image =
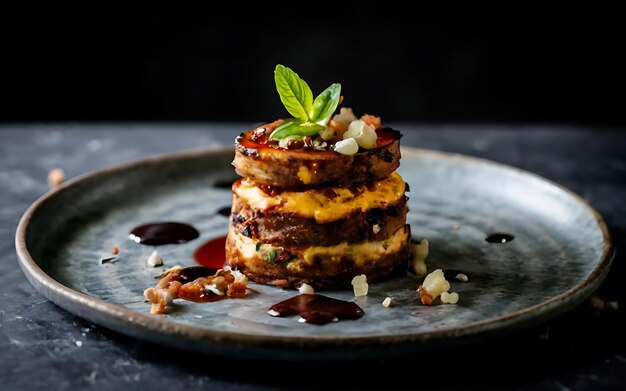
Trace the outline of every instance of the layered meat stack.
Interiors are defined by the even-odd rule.
[[[253,281],[284,287],[307,283],[315,287],[348,286],[355,276],[365,274],[369,282],[382,279],[406,268],[410,253],[410,231],[406,221],[407,210],[406,183],[396,171],[400,163],[400,133],[390,128],[376,126],[376,144],[369,149],[359,148],[356,153],[340,153],[338,146],[308,137],[272,143],[269,136],[282,120],[255,128],[237,137],[233,164],[238,174],[243,177],[234,183],[230,225],[226,245],[226,264],[244,273]]]

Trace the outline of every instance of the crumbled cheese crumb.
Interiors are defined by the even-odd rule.
[[[302,294],[314,295],[314,290],[312,286],[308,284],[304,283],[302,283],[302,284],[299,288],[299,293]]]
[[[455,292],[450,293],[448,292],[443,292],[440,297],[443,304],[454,304],[458,303],[459,298],[459,294]]]
[[[374,128],[363,121],[359,119],[353,121],[349,124],[348,129],[343,136],[344,141],[351,138],[355,140],[359,147],[369,149],[376,148],[377,134]]]
[[[361,275],[356,276],[352,279],[351,283],[353,286],[354,294],[356,297],[363,296],[367,296],[368,292],[368,287],[367,278],[365,274],[361,274]]]
[[[384,308],[385,307],[387,308],[391,306],[392,304],[392,299],[391,297],[387,297],[383,300],[382,304]]]
[[[354,138],[351,138],[343,140],[337,142],[334,147],[335,152],[345,155],[353,155],[358,152],[359,146]]]
[[[411,261],[411,267],[414,272],[419,276],[426,275],[427,271],[426,263],[429,253],[429,243],[427,239],[423,239],[419,244],[412,244],[411,252],[412,256]]]
[[[428,305],[432,305],[433,301],[443,293],[448,292],[450,288],[450,284],[445,277],[442,269],[437,269],[426,276],[422,284],[418,286],[417,292],[420,294],[420,298],[423,304]]]
[[[211,291],[217,295],[222,296],[224,295],[224,292],[218,288],[216,284],[208,284],[204,285],[205,290]]]
[[[155,250],[154,250],[147,260],[147,265],[153,267],[164,265],[161,257],[159,253]]]
[[[55,187],[61,184],[65,181],[65,174],[63,170],[59,168],[55,168],[49,172],[47,179],[49,187]]]
[[[467,275],[462,273],[458,273],[455,277],[455,279],[463,282],[467,282],[469,279]]]

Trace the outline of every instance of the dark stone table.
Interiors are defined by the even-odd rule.
[[[63,310],[44,298],[29,284],[18,265],[14,247],[14,234],[19,218],[32,201],[49,189],[46,179],[51,168],[62,168],[69,179],[86,172],[155,154],[233,144],[234,136],[253,124],[6,124],[0,126],[0,263],[2,273],[0,288],[0,390],[102,390],[227,389],[248,390],[303,389],[463,389],[467,388],[585,390],[626,389],[625,309],[596,308],[588,301],[572,311],[546,324],[496,340],[455,349],[383,361],[324,365],[266,362],[218,358],[187,353],[139,341],[94,325]],[[403,145],[450,151],[487,158],[531,171],[564,185],[583,197],[604,216],[618,250],[613,269],[595,296],[625,307],[626,257],[620,250],[626,246],[626,130],[605,127],[473,125],[426,125],[390,124],[404,131]]]

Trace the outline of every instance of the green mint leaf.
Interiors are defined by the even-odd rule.
[[[284,121],[280,124],[280,125],[276,127],[270,135],[269,139],[281,139],[289,135],[290,134],[285,134],[285,129],[287,129],[293,126],[299,125],[305,122],[305,121],[298,119],[288,119]]]
[[[282,139],[289,136],[312,136],[324,130],[326,127],[312,122],[304,121],[297,119],[289,119],[280,124],[270,135],[269,139]]]
[[[337,108],[339,102],[341,90],[341,84],[337,83],[334,83],[317,96],[309,113],[310,121],[315,122],[325,121],[323,122],[326,123],[328,118],[334,113]]]
[[[313,97],[312,92],[308,84],[303,80],[291,69],[280,64],[278,64],[275,69],[274,77],[277,91],[283,104],[289,113],[294,117],[307,121],[309,118],[308,114],[312,107],[313,103]]]

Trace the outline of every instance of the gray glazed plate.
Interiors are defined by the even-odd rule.
[[[452,290],[461,294],[458,305],[421,306],[416,289],[422,279],[409,274],[371,285],[368,296],[357,301],[366,313],[361,319],[340,321],[322,326],[300,323],[295,317],[275,318],[268,315],[269,306],[298,292],[251,283],[249,297],[202,304],[178,301],[174,311],[164,316],[151,315],[141,292],[154,284],[162,268],[149,268],[145,262],[153,249],[129,241],[128,232],[135,226],[149,222],[174,220],[189,223],[201,232],[199,239],[183,244],[158,247],[166,266],[193,266],[192,252],[205,241],[225,235],[229,219],[215,212],[231,202],[230,188],[215,185],[234,179],[231,148],[220,150],[196,151],[156,157],[89,174],[65,184],[41,197],[25,213],[17,229],[16,247],[22,269],[36,289],[59,306],[93,322],[126,335],[169,346],[221,356],[310,361],[320,360],[377,359],[484,340],[536,325],[569,310],[590,296],[607,274],[615,252],[601,216],[575,194],[534,174],[485,160],[442,152],[404,148],[399,172],[410,185],[409,216],[413,239],[429,239],[431,251],[427,263],[429,271],[439,268],[467,273],[469,282],[452,281]],[[513,233],[515,240],[502,244],[489,244],[484,239],[491,232]],[[110,255],[114,246],[120,248],[119,261],[100,265],[99,258]],[[355,300],[351,290],[321,292],[345,300]],[[392,297],[395,305],[387,309],[380,304],[387,297]]]

